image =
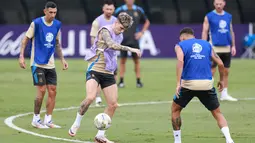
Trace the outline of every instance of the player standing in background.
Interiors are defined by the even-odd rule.
[[[210,30],[210,43],[212,44],[215,51],[219,56],[223,62],[225,67],[224,72],[224,88],[222,92],[221,93],[221,100],[237,101],[237,99],[232,97],[228,94],[228,84],[229,70],[231,62],[231,53],[234,57],[236,53],[235,40],[235,35],[233,30],[232,21],[232,15],[223,10],[225,5],[225,0],[214,0],[214,2],[215,10],[209,13],[205,16],[203,26],[202,39],[207,40],[208,38],[208,33]],[[212,71],[213,75],[215,74],[216,70],[216,63],[214,62],[212,67]]]
[[[145,31],[149,28],[150,22],[145,14],[144,10],[140,7],[134,4],[134,0],[125,0],[126,4],[116,9],[115,13],[116,17],[120,12],[125,12],[132,16],[134,23],[130,29],[125,32],[124,33],[124,39],[122,43],[124,45],[137,48],[139,49],[139,41],[138,41],[143,35]],[[124,75],[126,70],[125,67],[127,59],[128,53],[127,55],[127,51],[121,51],[120,68],[120,80],[118,86],[122,88],[122,87],[126,86],[124,84]],[[140,67],[140,63],[139,59],[141,59],[134,53],[132,53],[133,60],[135,65],[135,71],[137,80],[136,85],[139,88],[143,87],[143,85],[141,81]],[[141,31],[137,31],[141,20],[144,20],[145,22]]]
[[[234,143],[230,135],[228,125],[226,120],[220,110],[219,106],[220,106],[215,89],[213,86],[213,82],[211,68],[211,59],[218,64],[219,71],[220,75],[220,80],[218,83],[219,92],[223,89],[224,79],[224,66],[221,60],[212,48],[212,46],[206,40],[195,39],[193,30],[189,28],[184,28],[180,33],[180,42],[176,45],[175,50],[177,57],[177,63],[176,67],[177,77],[177,82],[176,93],[173,100],[172,107],[172,121],[173,131],[175,142],[173,143],[181,143],[181,132],[180,128],[182,123],[180,115],[183,108],[191,101],[193,97],[197,97],[204,106],[211,112],[213,116],[217,121],[219,127],[224,135],[226,139],[226,143]]]
[[[53,124],[52,119],[52,113],[55,106],[56,90],[57,80],[57,76],[55,68],[54,56],[55,48],[61,61],[64,70],[68,69],[68,65],[63,56],[60,42],[59,37],[60,39],[60,34],[61,22],[55,19],[57,11],[57,7],[55,3],[51,2],[47,2],[44,10],[45,16],[37,18],[32,22],[22,42],[19,60],[20,67],[24,69],[26,68],[24,57],[24,51],[29,40],[32,39],[32,47],[30,63],[32,71],[33,81],[37,89],[37,94],[34,103],[34,114],[32,122],[32,126],[39,128],[60,128],[60,126]],[[48,97],[46,107],[46,112],[44,121],[44,125],[41,121],[40,116],[40,111],[43,99],[47,88],[48,92]]]
[[[116,20],[117,18],[114,16],[112,16],[114,12],[115,8],[114,6],[114,2],[111,0],[104,0],[103,10],[103,14],[99,16],[93,21],[91,30],[90,34],[91,38],[91,45],[95,44],[94,43],[94,41],[100,28],[104,26],[113,24]],[[101,92],[101,87],[99,86],[97,90],[98,90],[97,93],[96,102],[95,100],[97,108],[101,104],[102,100],[100,96]],[[114,73],[115,79],[117,79],[117,69]]]
[[[117,57],[116,50],[123,50],[127,51],[134,52],[139,56],[141,56],[140,50],[125,46],[120,45],[123,39],[122,33],[126,30],[131,26],[133,22],[132,17],[125,13],[119,13],[117,20],[114,24],[110,25],[104,26],[100,29],[93,45],[85,57],[85,60],[89,62],[86,77],[86,90],[87,96],[82,102],[80,108],[78,112],[75,120],[73,124],[69,130],[69,136],[75,136],[80,125],[82,119],[89,107],[96,97],[97,91],[98,86],[100,85],[104,93],[108,106],[106,107],[104,112],[112,118],[117,107],[117,103],[118,95],[116,81],[113,74],[117,67]],[[99,130],[94,140],[99,143],[114,143],[108,140],[105,136],[105,130]]]

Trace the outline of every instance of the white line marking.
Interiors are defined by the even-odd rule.
[[[40,137],[49,139],[65,141],[69,142],[82,143],[95,143],[93,142],[88,141],[74,140],[70,139],[62,138],[51,136],[41,134],[26,130],[15,125],[13,122],[16,118],[22,117],[33,114],[33,112],[29,112],[29,113],[20,114],[9,117],[5,119],[4,123],[11,128],[12,128],[18,131],[29,134],[31,135]],[[126,106],[143,105],[150,105],[165,104],[173,102],[171,101],[154,101],[150,102],[143,102],[129,103],[125,103],[119,105],[121,106]],[[76,109],[79,107],[71,107],[67,108],[59,108],[54,110],[54,111],[58,111],[69,110]],[[247,101],[251,100],[255,100],[255,98],[241,98],[243,99],[238,99],[240,100]],[[192,102],[196,102],[199,100],[192,100]],[[92,106],[89,108],[93,108],[96,106]],[[40,112],[42,113],[46,111],[44,110]]]

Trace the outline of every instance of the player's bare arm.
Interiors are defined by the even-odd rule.
[[[208,38],[209,24],[207,16],[205,16],[203,24],[202,37],[203,40],[207,40]]]
[[[60,59],[63,66],[63,70],[69,69],[68,68],[68,64],[65,60],[63,54],[61,44],[59,39],[59,35],[58,33],[58,38],[56,38],[56,51]]]
[[[235,40],[235,34],[233,28],[232,21],[230,25],[230,29],[232,40],[232,45],[231,52],[234,57],[236,54]]]
[[[220,76],[220,82],[218,83],[219,91],[222,91],[224,83],[223,84],[224,76],[224,68],[225,70],[224,65],[222,61],[215,51],[212,49],[212,60],[217,63]]]
[[[106,43],[108,47],[116,50],[120,50],[133,52],[137,53],[138,56],[141,56],[140,50],[136,49],[126,46],[121,45],[117,43],[112,39],[110,34],[108,30],[104,28],[100,31],[99,36],[101,39],[102,37],[102,40]]]
[[[148,29],[150,25],[150,21],[147,19],[146,19],[142,29],[141,31],[135,34],[135,35],[136,40],[138,40],[143,36],[144,32]]]
[[[176,95],[178,98],[181,81],[181,77],[183,69],[184,61],[183,62],[184,56],[183,52],[180,46],[178,45],[176,45],[175,48],[175,50],[177,58],[176,70],[177,82]]]
[[[25,69],[26,68],[24,56],[24,52],[28,42],[30,39],[26,36],[25,36],[22,41],[21,46],[19,60],[19,64],[21,68]]]

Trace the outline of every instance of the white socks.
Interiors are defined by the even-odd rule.
[[[181,143],[181,130],[175,130],[174,132],[173,130],[174,139],[174,143]]]
[[[223,88],[222,93],[221,91],[221,96],[227,96],[228,95],[228,91],[227,88]]]
[[[34,114],[33,117],[33,122],[38,122],[36,121],[40,120],[40,114]]]
[[[75,120],[74,125],[79,127],[82,119],[83,117],[83,115],[80,115],[77,111],[77,115]]]
[[[49,115],[45,114],[44,123],[45,124],[49,123],[51,121],[52,117],[52,115]]]
[[[98,130],[98,132],[96,136],[105,136],[105,134],[106,130]]]
[[[221,130],[224,135],[226,139],[227,140],[228,140],[232,141],[231,134],[230,136],[229,128],[228,127],[225,127],[221,128]]]

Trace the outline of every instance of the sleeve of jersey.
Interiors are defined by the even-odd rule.
[[[115,11],[114,14],[115,17],[116,15],[116,18],[121,11],[122,11],[122,7],[118,7]]]
[[[30,39],[34,37],[35,25],[33,21],[30,25],[30,26],[27,31],[25,35],[27,36],[25,37],[28,37]]]
[[[145,20],[149,19],[148,18],[144,11],[141,7],[138,7],[138,11],[139,10],[141,14],[143,19]]]
[[[97,21],[95,19],[92,24],[90,35],[92,37],[96,37],[99,29],[99,25]]]

